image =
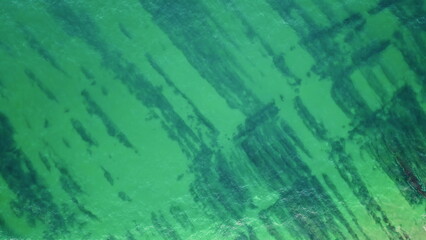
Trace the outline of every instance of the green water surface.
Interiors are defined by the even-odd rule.
[[[0,4],[0,239],[51,240],[133,240],[137,239],[192,240],[228,239],[235,240],[280,240],[405,239],[426,240],[426,2],[422,0],[147,0],[30,0],[2,0]]]

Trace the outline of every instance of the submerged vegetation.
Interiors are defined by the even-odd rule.
[[[0,187],[0,239],[165,239],[233,239],[237,240],[288,239],[420,239],[424,236],[426,197],[426,37],[424,30],[425,1],[358,1],[234,0],[140,0],[123,2],[35,0],[25,4],[18,1],[6,1],[0,15]]]

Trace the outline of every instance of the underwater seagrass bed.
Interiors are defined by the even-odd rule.
[[[2,0],[0,4],[0,240],[306,240],[387,240],[426,240],[426,0],[79,0]]]

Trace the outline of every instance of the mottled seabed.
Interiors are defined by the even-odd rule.
[[[226,239],[237,240],[370,239],[426,239],[426,2],[422,0],[164,0],[94,1],[72,0],[5,0],[0,2],[0,239],[133,240],[137,239],[194,240]]]

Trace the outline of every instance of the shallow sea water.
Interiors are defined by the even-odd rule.
[[[235,240],[328,239],[426,239],[426,2],[422,0],[380,0],[364,1],[342,0],[136,0],[123,1],[41,0],[24,1],[6,0],[0,2],[0,239],[129,240],[139,239],[190,240],[230,239]]]

